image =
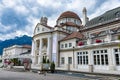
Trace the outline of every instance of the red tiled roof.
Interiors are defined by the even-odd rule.
[[[51,26],[40,24],[50,29],[54,28],[53,27],[49,27]]]
[[[77,27],[81,27],[81,26],[76,24],[72,22],[67,22],[60,25],[72,26]]]
[[[63,12],[59,17],[58,20],[64,18],[72,18],[79,19],[81,22],[81,20],[77,14],[71,11],[65,11],[67,12]]]
[[[31,48],[31,46],[29,45],[24,45],[21,47],[26,48]]]
[[[79,32],[74,32],[72,33],[60,41],[69,40],[67,39],[77,38],[81,39],[84,38],[84,35]]]
[[[94,34],[98,34],[97,35],[101,33],[102,32],[97,32]]]

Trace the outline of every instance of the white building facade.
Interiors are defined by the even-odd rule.
[[[27,45],[14,45],[3,49],[3,53],[2,58],[4,63],[5,58],[6,59],[10,59],[17,58],[31,58],[31,54],[27,55],[27,57],[23,56],[21,56],[21,54],[27,52],[31,52],[31,46]]]
[[[83,10],[83,24],[82,22],[78,15],[76,13],[69,11],[67,11],[61,14],[57,20],[56,23],[55,27],[51,27],[47,25],[47,19],[46,17],[42,17],[40,21],[41,22],[37,24],[35,28],[34,33],[32,44],[32,52],[33,60],[32,58],[33,64],[33,66],[35,66],[39,67],[42,63],[42,58],[45,57],[51,61],[54,61],[56,65],[56,69],[63,70],[79,71],[86,72],[106,73],[111,74],[120,74],[119,72],[120,70],[120,51],[118,43],[119,45],[120,43],[119,38],[118,38],[120,34],[120,7],[119,7],[112,10],[108,11],[101,15],[97,17],[90,20],[89,20],[87,16],[87,11],[85,7]]]

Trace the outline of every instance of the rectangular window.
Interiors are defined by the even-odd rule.
[[[94,50],[93,52],[94,56],[94,64],[97,65],[108,65],[109,63],[108,58],[107,49],[103,49],[105,50],[97,50],[95,51],[99,54],[94,54]]]
[[[72,64],[72,57],[68,57],[68,64]]]
[[[104,55],[101,55],[101,64],[104,65]]]
[[[80,63],[80,59],[79,61],[80,57],[81,56],[77,56],[77,61],[79,65]]]
[[[61,44],[61,48],[64,48],[64,46],[65,45]]]
[[[72,43],[69,43],[69,47],[73,46],[72,45]]]
[[[65,44],[65,48],[67,48],[67,44]]]
[[[85,52],[82,53],[85,54]]]
[[[96,52],[97,51],[93,51],[94,55]]]
[[[105,64],[108,65],[109,64],[108,61],[108,55],[106,53],[105,58]]]
[[[100,57],[101,56],[97,55],[97,62],[99,66],[100,64]]]
[[[116,65],[120,65],[119,58],[119,54],[115,54],[116,64]]]
[[[80,64],[82,64],[82,56],[80,56]]]
[[[101,53],[103,53],[103,50],[101,50]]]
[[[84,52],[77,52],[77,63],[83,65],[89,64],[88,63],[88,52],[86,51]]]
[[[88,52],[85,53],[88,54]]]
[[[65,62],[65,61],[64,57],[61,57],[61,64],[64,64]]]
[[[88,64],[88,56],[86,56],[86,64]]]
[[[83,64],[85,64],[85,56],[83,56]]]
[[[82,53],[83,52],[80,52],[80,56]]]
[[[104,53],[107,53],[107,50],[104,50]]]
[[[94,55],[94,63],[96,66],[96,55]]]
[[[118,49],[114,49],[114,52],[118,52]]]
[[[97,53],[99,53],[99,50],[97,50]]]

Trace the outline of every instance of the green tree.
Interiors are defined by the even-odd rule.
[[[50,67],[51,73],[54,73],[55,69],[55,63],[53,62],[52,61]]]
[[[49,59],[47,59],[47,63],[50,63]]]

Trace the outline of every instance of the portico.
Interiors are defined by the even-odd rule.
[[[52,50],[51,48],[53,48],[51,47],[52,46],[51,43],[52,41],[51,41],[51,36],[50,35],[47,35],[45,36],[45,33],[44,36],[42,36],[38,38],[35,38],[33,41],[34,43],[33,44],[34,45],[34,59],[33,62],[34,62],[34,65],[40,65],[42,63],[43,57],[46,57],[46,59],[49,59],[51,61],[51,50]],[[34,44],[35,44],[35,45]]]

